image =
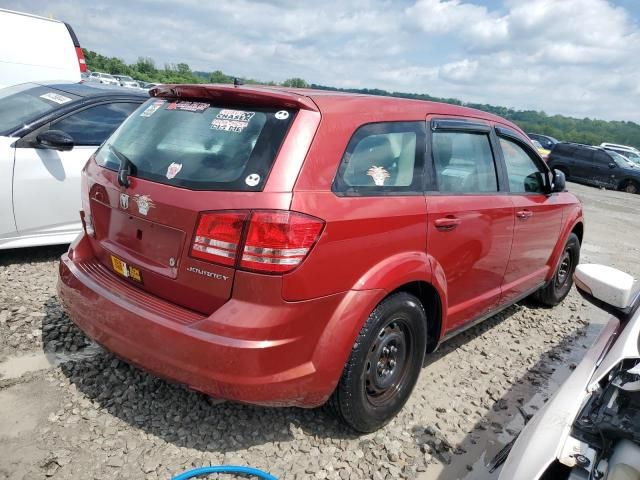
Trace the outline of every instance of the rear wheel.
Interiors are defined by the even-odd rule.
[[[391,420],[402,408],[412,392],[421,370],[426,348],[426,316],[423,306],[417,298],[405,292],[399,292],[388,297],[379,304],[371,314],[360,332],[344,369],[340,380],[329,402],[330,407],[341,420],[359,432],[371,432],[381,427]]]
[[[640,189],[639,184],[632,180],[630,180],[626,182],[622,188],[625,192],[633,194],[636,194],[640,192]]]
[[[547,285],[536,292],[535,297],[541,303],[548,306],[554,306],[562,302],[569,292],[573,283],[573,274],[579,261],[580,251],[580,242],[576,234],[571,233],[566,243],[557,268],[552,279]]]

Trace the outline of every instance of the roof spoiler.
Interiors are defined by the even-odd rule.
[[[266,107],[274,107],[293,108],[314,111],[319,111],[318,107],[309,97],[286,91],[260,86],[241,86],[210,84],[167,84],[152,88],[148,93],[153,97],[161,97],[215,100],[216,101],[254,105]]]

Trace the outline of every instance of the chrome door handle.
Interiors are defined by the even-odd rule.
[[[436,228],[440,231],[446,232],[451,231],[458,227],[461,223],[461,219],[451,216],[438,219],[434,222]]]
[[[516,213],[517,218],[521,219],[522,220],[526,220],[533,216],[533,212],[529,210],[525,209],[526,210],[521,210],[517,212]]]

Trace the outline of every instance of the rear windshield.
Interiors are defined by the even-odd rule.
[[[37,120],[41,117],[66,104],[81,97],[72,94],[48,87],[30,83],[18,85],[0,89],[0,135],[7,135]]]
[[[104,167],[118,171],[123,156],[130,161],[133,176],[161,183],[198,190],[261,191],[295,113],[291,110],[271,108],[224,106],[198,101],[150,99],[131,115],[102,146],[96,156],[96,162]]]

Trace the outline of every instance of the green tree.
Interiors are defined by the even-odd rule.
[[[282,84],[282,86],[286,87],[301,88],[307,88],[310,86],[309,85],[304,79],[295,77],[296,78],[292,78],[285,80]]]

